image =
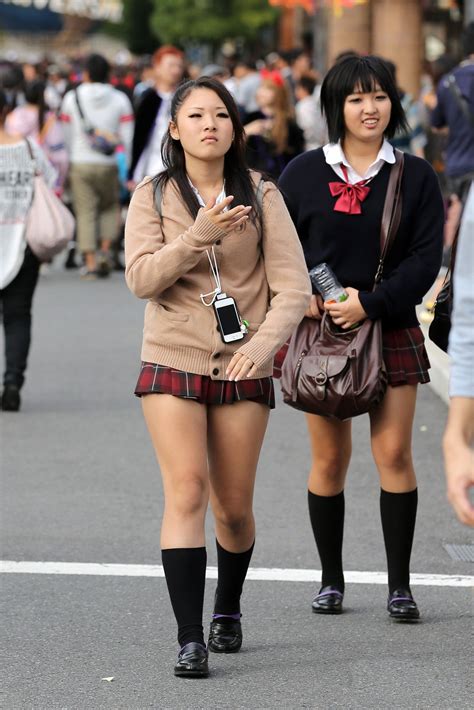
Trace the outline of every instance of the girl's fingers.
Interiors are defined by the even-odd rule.
[[[211,214],[217,215],[221,213],[223,209],[233,201],[234,197],[230,195],[225,198],[218,204],[215,203],[216,198],[214,197],[209,200],[204,209]]]

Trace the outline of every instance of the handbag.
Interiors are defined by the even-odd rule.
[[[292,336],[282,368],[281,387],[285,403],[297,409],[308,413],[345,420],[367,412],[382,401],[386,391],[388,380],[383,357],[381,321],[365,319],[358,326],[346,331],[336,326],[326,312],[320,321],[305,317]],[[383,212],[381,228],[381,254],[374,282],[374,289],[382,279],[384,263],[400,223],[401,211],[401,184],[404,160],[402,152],[395,150],[396,161],[391,170]]]
[[[38,168],[30,143],[26,140],[30,156],[34,166],[33,195],[26,221],[25,236],[27,242],[31,249],[40,261],[49,261],[57,254],[62,251],[73,238],[75,227],[75,220],[72,214],[47,184],[41,172]]]
[[[453,281],[452,277],[455,264],[458,237],[460,224],[458,227],[451,248],[451,256],[449,266],[441,289],[436,298],[433,308],[434,317],[429,327],[428,332],[430,340],[436,344],[443,352],[448,352],[449,337],[451,326],[451,319],[453,304]]]
[[[90,146],[95,151],[107,156],[113,155],[120,142],[118,136],[110,132],[101,130],[92,126],[85,117],[79,99],[77,88],[73,90],[82,125]]]

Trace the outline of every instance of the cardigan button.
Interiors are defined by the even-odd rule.
[[[213,354],[213,358],[216,359],[218,359],[221,355],[221,353],[219,352],[217,352]]]
[[[219,370],[218,368],[214,368],[212,372],[213,375],[216,376],[219,374]]]
[[[220,246],[222,242],[221,239],[219,239],[214,243],[219,246],[219,244]]]

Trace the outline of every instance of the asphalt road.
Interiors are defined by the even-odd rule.
[[[417,626],[396,625],[385,616],[385,585],[348,584],[345,614],[340,617],[320,617],[311,613],[310,602],[318,584],[292,581],[247,581],[243,602],[244,646],[241,654],[211,657],[212,676],[206,680],[175,679],[171,673],[176,651],[175,626],[163,578],[53,574],[0,574],[2,601],[3,691],[2,708],[9,710],[117,710],[219,708],[230,710],[276,708],[411,709],[472,708],[472,592],[468,587],[426,585],[413,588],[424,618]],[[81,283],[77,274],[56,269],[39,283],[34,310],[34,338],[21,413],[2,413],[1,559],[19,561],[160,565],[159,534],[162,495],[159,473],[137,401],[131,392],[138,372],[143,305],[126,290],[120,273],[105,281]],[[258,474],[255,509],[258,529],[252,567],[316,569],[319,565],[306,512],[306,483],[309,455],[302,416],[279,403],[271,419]],[[440,443],[447,407],[426,385],[420,391],[414,435],[414,454],[419,480],[420,502],[412,570],[418,574],[473,575],[473,563],[452,561],[443,545],[472,543],[470,532],[456,521],[445,500]],[[385,571],[385,562],[378,508],[379,486],[369,447],[366,417],[354,422],[354,451],[346,498],[345,567],[355,571]],[[209,565],[216,565],[212,526],[209,519],[208,549]],[[208,580],[204,614],[209,618],[215,581]]]

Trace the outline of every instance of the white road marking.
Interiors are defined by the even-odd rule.
[[[22,561],[13,561],[5,560],[0,562],[0,573],[59,575],[111,576],[132,577],[164,577],[163,566],[157,565],[117,564]],[[321,570],[268,568],[249,568],[247,580],[266,581],[303,582],[319,583],[321,576]],[[474,576],[462,575],[422,574],[411,573],[411,584],[415,586],[452,587],[474,587]],[[345,579],[347,583],[358,584],[370,584],[387,585],[387,579],[386,572],[374,571],[345,571]],[[206,575],[208,579],[217,579],[217,567],[208,567]]]

